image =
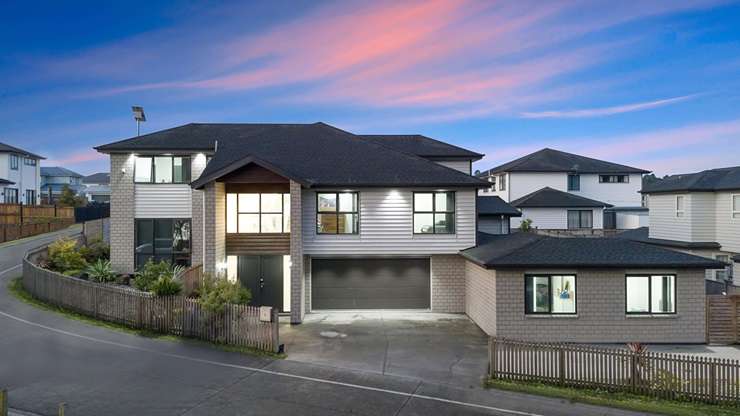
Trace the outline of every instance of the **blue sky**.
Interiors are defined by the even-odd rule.
[[[108,169],[107,158],[92,150],[93,146],[136,135],[130,105],[143,105],[149,119],[141,128],[144,133],[191,122],[326,122],[356,133],[421,133],[487,154],[474,168],[485,169],[547,146],[648,169],[660,175],[740,164],[740,3],[708,0],[619,2],[586,0],[560,2],[433,0],[420,2],[285,1],[273,2],[57,2],[39,3],[6,1],[0,4],[0,140],[49,157],[46,165],[62,165],[85,174]]]

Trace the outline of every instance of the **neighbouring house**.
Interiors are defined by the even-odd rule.
[[[41,180],[39,167],[40,161],[45,158],[36,154],[2,143],[0,143],[0,202],[8,203],[34,205],[39,204],[39,195]]]
[[[546,148],[476,175],[489,182],[489,187],[480,190],[480,195],[497,196],[521,210],[523,216],[512,219],[512,228],[519,227],[521,220],[532,219],[532,226],[540,229],[569,230],[631,229],[646,225],[648,216],[647,208],[643,207],[640,192],[642,176],[650,171],[551,149]]]
[[[150,258],[184,264],[203,264],[205,271],[223,273],[251,289],[257,304],[273,306],[290,313],[292,322],[301,322],[306,311],[329,309],[427,309],[443,312],[464,312],[461,250],[476,245],[476,190],[487,184],[469,174],[470,163],[482,155],[421,136],[358,136],[323,123],[307,124],[190,124],[96,147],[111,157],[111,262],[118,271],[130,273]],[[464,172],[447,165],[452,162]]]
[[[467,314],[489,334],[540,340],[571,340],[587,342],[704,342],[704,269],[718,266],[716,261],[631,241],[599,238],[553,238],[524,232],[509,234],[500,220],[521,214],[501,198],[477,195],[489,183],[470,175],[470,163],[483,155],[422,136],[358,136],[323,123],[307,124],[190,124],[96,147],[98,151],[111,155],[111,261],[116,271],[131,273],[150,259],[188,265],[203,265],[204,270],[240,282],[252,291],[254,304],[275,307],[299,324],[307,313],[320,310],[409,309]]]
[[[83,175],[62,167],[45,167],[40,168],[41,180],[41,197],[44,202],[50,204],[55,204],[65,187],[69,187],[75,194],[81,194],[84,189],[82,182]]]
[[[642,192],[646,197],[650,208],[650,226],[619,234],[618,237],[666,247],[721,261],[727,266],[712,270],[707,270],[706,278],[721,282],[733,282],[733,276],[740,276],[740,166],[707,170],[701,172],[668,176],[663,179],[644,185]]]
[[[510,219],[513,217],[518,217],[522,215],[520,211],[504,201],[498,196],[483,196],[479,195],[477,198],[478,220],[478,231],[490,234],[508,234],[510,231]]]
[[[600,343],[646,342],[655,343],[705,343],[706,335],[704,269],[717,267],[717,261],[641,243],[613,238],[559,238],[521,232],[507,235],[479,236],[479,246],[461,252],[465,259],[465,313],[491,336],[538,341]]]
[[[83,185],[85,186],[84,193],[88,201],[88,202],[101,203],[109,203],[110,199],[110,174],[107,172],[100,172],[84,177],[82,180]]]

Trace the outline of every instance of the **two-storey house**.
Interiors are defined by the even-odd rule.
[[[718,260],[727,264],[727,268],[708,271],[707,278],[720,281],[727,281],[740,275],[740,166],[707,170],[695,173],[673,175],[645,185],[641,192],[646,195],[650,210],[650,226],[626,233],[621,237],[672,248]]]
[[[323,123],[307,124],[190,124],[96,147],[111,157],[111,260],[117,271],[130,273],[150,259],[183,264],[202,264],[206,272],[223,274],[242,283],[252,291],[255,304],[273,306],[290,313],[292,322],[300,322],[307,311],[323,309],[430,309],[434,311],[464,312],[464,261],[457,252],[476,245],[476,193],[486,183],[470,175],[470,164],[482,155],[421,136],[357,136]]]
[[[56,166],[52,167],[45,166],[40,168],[41,182],[41,197],[47,203],[52,204],[56,202],[61,194],[64,188],[67,187],[72,190],[75,194],[79,194],[84,188],[82,181],[83,175],[65,168]]]
[[[645,225],[647,220],[647,209],[642,206],[640,191],[642,175],[650,171],[546,148],[477,174],[478,177],[489,182],[489,187],[481,190],[480,195],[499,197],[521,211],[522,217],[512,219],[511,227],[519,227],[521,220],[530,219],[534,228],[559,230],[630,229]]]
[[[110,174],[107,172],[98,172],[83,178],[82,182],[85,187],[84,192],[88,202],[99,203],[110,203]]]
[[[2,192],[0,196],[0,202],[18,204],[35,205],[39,203],[40,177],[39,161],[45,158],[19,148],[2,143],[0,143],[0,188]]]

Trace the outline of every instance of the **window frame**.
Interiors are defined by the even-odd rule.
[[[629,178],[630,174],[599,174],[599,183],[628,183],[630,182]],[[605,177],[606,178],[616,178],[615,182],[609,179],[604,181]],[[624,181],[620,181],[619,178],[624,178]]]
[[[10,154],[10,162],[9,162],[11,171],[12,170],[18,170],[19,168],[19,156],[15,154]]]
[[[36,191],[32,189],[27,189],[25,195],[26,202],[25,200],[26,205],[36,205],[36,200],[37,200],[36,196]],[[31,196],[29,199],[29,195]],[[30,199],[31,201],[28,200]]]
[[[580,191],[580,174],[574,173],[572,174],[568,174],[567,177],[567,190],[570,191]],[[571,179],[574,179],[574,186],[572,186]]]
[[[685,216],[685,195],[676,195],[674,201],[675,217],[678,218],[684,218]],[[679,198],[681,202],[681,207],[679,210]]]
[[[499,184],[499,191],[506,191],[506,185],[507,187],[506,178],[506,173],[498,175],[500,180],[498,180]]]
[[[315,191],[315,213],[316,235],[359,235],[360,231],[360,193],[355,191],[346,192],[340,191]],[[350,214],[355,215],[357,219],[354,231],[350,233],[344,232],[339,232],[339,214]],[[319,230],[319,215],[333,215],[336,217],[337,225],[335,232],[325,232]],[[336,201],[336,211],[319,211],[319,194],[331,194],[335,195]],[[339,194],[351,194],[355,196],[356,206],[354,211],[341,211]]]
[[[18,204],[20,195],[19,194],[19,190],[18,188],[6,187],[3,192],[4,199],[4,203],[9,204]],[[11,191],[15,196],[14,201],[8,201],[8,191]]]
[[[740,194],[731,194],[730,197],[730,216],[732,220],[740,220]],[[735,201],[735,198],[738,198],[738,202],[736,207]]]
[[[524,278],[524,315],[539,315],[562,316],[573,316],[578,314],[578,297],[577,290],[578,280],[577,273],[525,273]],[[575,293],[574,304],[574,312],[552,312],[553,299],[552,288],[552,276],[562,276],[573,277],[574,285],[573,292]],[[548,304],[549,312],[528,312],[527,310],[528,306],[526,301],[527,297],[527,279],[535,277],[547,277],[548,281],[548,292],[549,300]]]
[[[193,254],[193,237],[192,218],[134,218],[134,248],[133,252],[135,269],[139,270],[146,262],[142,264],[138,264],[138,257],[141,255],[147,255],[155,259],[158,255],[156,251],[156,232],[157,230],[156,221],[172,221],[172,230],[171,228],[173,243],[174,239],[175,222],[179,221],[188,222],[190,231],[189,246],[187,251],[181,251],[175,252],[173,246],[173,250],[170,254],[170,264],[172,265],[176,264],[174,259],[184,257],[185,253],[188,256],[187,267],[192,266]],[[137,244],[139,240],[138,221],[152,221],[152,234],[151,238],[152,246],[151,253],[137,253]]]
[[[593,219],[594,217],[592,209],[567,209],[566,212],[566,220],[567,224],[566,225],[568,230],[577,230],[594,229],[593,225]],[[578,212],[579,219],[578,224],[579,226],[574,228],[570,226],[570,212]],[[587,211],[591,217],[590,221],[591,225],[590,227],[583,227],[582,224],[583,223],[582,218],[582,214]]]
[[[660,274],[648,274],[633,273],[625,275],[624,284],[624,310],[626,315],[641,315],[645,316],[652,315],[676,315],[678,312],[678,282],[677,275],[672,273]],[[673,312],[653,312],[652,297],[652,276],[673,276]],[[648,280],[648,312],[630,312],[627,307],[628,303],[627,283],[629,277],[646,277]]]
[[[28,157],[24,157],[24,165],[29,166],[36,166],[36,159]]]
[[[225,203],[225,226],[226,234],[259,235],[266,235],[289,234],[291,229],[285,230],[285,213],[285,198],[286,194],[290,198],[290,192],[229,192],[224,195],[236,195],[236,232],[228,232],[228,203]],[[249,214],[258,215],[259,232],[239,232],[239,218],[240,214]],[[281,212],[262,212],[262,194],[277,194],[281,195]],[[262,213],[272,215],[281,215],[281,232],[262,232]],[[250,194],[254,194],[258,195],[259,212],[244,211],[239,211],[239,194],[245,195]],[[287,214],[291,214],[289,210]],[[289,221],[293,221],[292,217]]]
[[[136,181],[136,160],[133,164],[133,180],[135,184],[155,184],[160,185],[183,184],[189,184],[192,180],[192,159],[191,155],[160,155],[154,154],[150,155],[137,155],[136,158],[150,158],[150,181]],[[171,182],[157,182],[156,179],[155,158],[167,158],[171,159]],[[175,181],[175,165],[174,160],[175,158],[188,159],[187,175],[183,175],[182,181]]]
[[[715,254],[715,260],[725,263],[727,266],[723,269],[718,269],[714,270],[714,278],[716,281],[720,281],[720,274],[721,276],[721,280],[727,280],[727,270],[731,265],[731,260],[730,255],[726,254]]]
[[[456,202],[457,200],[455,191],[414,191],[412,194],[412,231],[413,235],[456,235]],[[419,233],[415,231],[414,226],[416,214],[432,214],[432,233]],[[452,228],[450,232],[437,232],[434,222],[434,214],[449,214],[452,213]],[[436,211],[436,194],[452,194],[452,211]],[[432,194],[432,211],[417,211],[416,206],[416,200],[415,196],[418,194]]]

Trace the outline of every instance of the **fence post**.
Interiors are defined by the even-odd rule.
[[[559,377],[559,382],[561,386],[565,385],[565,349],[561,346],[558,351],[558,355]]]
[[[7,390],[3,389],[0,389],[0,416],[8,416],[8,399]]]
[[[709,389],[710,399],[713,404],[716,400],[716,362],[709,362]]]
[[[497,360],[497,342],[493,337],[489,337],[489,378],[496,378]]]
[[[631,372],[630,370],[631,378],[630,382],[631,384],[631,390],[634,394],[636,391],[637,385],[636,381],[637,377],[637,357],[635,353],[633,352],[630,356],[630,362]]]
[[[272,349],[274,353],[278,353],[280,348],[279,341],[279,314],[277,308],[271,308],[271,323],[272,329],[271,333],[272,337]]]
[[[59,405],[58,412],[58,416],[63,416],[65,415],[65,411],[66,403],[60,403]]]

